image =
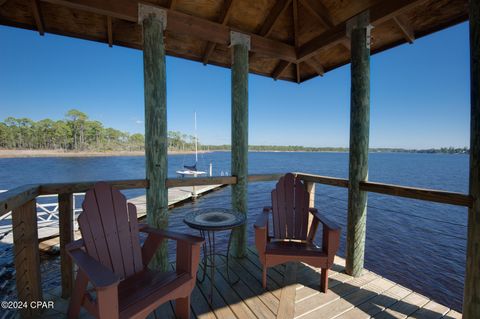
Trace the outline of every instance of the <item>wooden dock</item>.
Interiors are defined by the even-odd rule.
[[[379,318],[443,318],[448,319],[461,318],[461,314],[430,299],[369,271],[365,270],[362,276],[356,278],[346,275],[344,271],[345,259],[337,257],[333,268],[329,274],[329,292],[319,293],[320,270],[301,263],[276,266],[268,271],[267,291],[261,287],[261,269],[255,249],[250,247],[245,259],[231,259],[230,268],[233,281],[238,276],[241,280],[232,286],[228,285],[224,260],[219,260],[219,266],[215,275],[215,286],[214,297],[211,307],[206,298],[210,290],[209,272],[203,284],[197,283],[193,291],[191,300],[192,318],[278,318],[319,319],[340,318],[344,319]],[[64,316],[68,307],[68,301],[60,298],[60,286],[44,294],[46,300],[53,300],[56,308],[43,314],[52,318]],[[175,318],[173,303],[168,303],[161,306],[150,318]],[[92,318],[83,311],[82,319]]]
[[[217,185],[195,186],[195,188],[191,186],[178,187],[170,188],[168,191],[168,203],[170,208],[195,199],[196,197],[200,197],[226,186],[222,184]],[[41,251],[49,253],[58,253],[59,249],[59,228],[58,219],[54,219],[51,223],[41,225],[38,229],[39,243],[39,247]],[[137,215],[139,219],[146,217],[146,196],[144,195],[127,200],[137,206]],[[13,244],[13,233],[11,232],[1,239],[1,243],[9,244]],[[75,238],[79,238],[80,236],[76,222],[75,223]]]

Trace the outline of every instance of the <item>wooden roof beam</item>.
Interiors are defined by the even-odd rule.
[[[296,62],[297,58],[296,51],[294,47],[290,45],[276,40],[272,40],[265,37],[234,29],[222,24],[176,11],[164,8],[167,12],[167,19],[168,21],[166,30],[174,34],[183,34],[193,36],[201,40],[213,42],[219,44],[228,45],[230,41],[230,31],[237,31],[251,36],[251,51],[264,55],[292,62]],[[106,1],[86,0],[43,0],[43,1],[76,9],[108,16],[129,21],[137,22],[138,16],[138,2],[127,0]]]
[[[298,0],[293,0],[292,3],[293,20],[294,36],[294,42],[295,48],[298,48],[299,33],[298,14]],[[296,63],[295,68],[296,66],[296,82],[300,84],[301,78],[300,67],[300,63]]]
[[[292,63],[285,61],[280,61],[275,68],[271,75],[276,81],[282,74],[290,65]]]
[[[324,67],[319,63],[313,59],[309,59],[311,60],[306,60],[305,63],[309,65],[312,69],[314,69],[317,74],[321,76],[323,76],[325,72]]]
[[[322,50],[325,50],[343,41],[346,35],[346,25],[347,21],[343,21],[343,22],[311,40],[300,47],[298,51],[298,61],[304,61],[317,54]],[[377,25],[382,23],[417,6],[427,0],[395,0],[397,1],[381,2],[367,9],[370,13],[370,20],[372,25]]]
[[[43,36],[45,32],[45,29],[43,19],[41,13],[40,4],[38,0],[31,0],[31,4],[32,12],[37,28],[38,31],[41,36]]]
[[[222,25],[226,25],[229,16],[231,11],[233,0],[225,0],[225,2],[220,15],[219,21]],[[203,58],[203,63],[206,64],[208,63],[209,57],[214,50],[216,45],[215,43],[208,41],[206,46],[205,51]]]
[[[267,37],[269,36],[276,22],[281,15],[292,1],[293,0],[277,0],[277,1],[273,7],[269,12],[269,14],[266,18],[258,34],[262,36]]]
[[[302,5],[322,24],[325,28],[331,28],[335,26],[335,23],[334,23],[330,14],[328,10],[320,1],[316,0],[300,0]]]
[[[414,31],[406,16],[403,14],[396,16],[393,17],[393,20],[402,32],[405,38],[409,43],[413,43],[415,39]]]
[[[112,47],[113,45],[113,33],[112,18],[109,16],[107,16],[107,20],[106,25],[107,23],[107,39],[109,47]]]

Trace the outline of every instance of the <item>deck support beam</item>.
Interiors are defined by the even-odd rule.
[[[231,158],[231,169],[232,175],[237,177],[237,182],[232,188],[232,208],[246,215],[248,214],[247,198],[248,174],[248,78],[249,62],[250,36],[235,32],[231,32],[232,61],[231,80],[231,102],[232,106],[231,121],[231,141],[232,145]],[[236,257],[243,257],[246,255],[247,243],[247,230],[246,224],[233,230],[232,239],[232,254]]]
[[[164,31],[166,27],[166,14],[165,10],[145,5],[139,4],[139,23],[143,25],[143,50],[144,72],[145,116],[145,141],[146,163],[146,177],[149,181],[149,186],[146,193],[147,205],[147,220],[149,225],[161,229],[166,229],[168,225],[168,191],[166,184],[168,171],[167,152],[168,143],[167,138],[166,78],[166,69],[164,39]],[[158,250],[152,261],[151,267],[164,270],[168,269],[168,254],[166,240]]]
[[[360,182],[368,180],[369,123],[370,103],[370,35],[369,16],[367,11],[355,17],[349,21],[347,29],[351,39],[351,103],[350,126],[349,173],[348,210],[347,242],[346,255],[346,273],[356,277],[363,273],[365,241],[367,206],[367,192],[360,190]]]
[[[470,38],[470,82],[471,98],[470,153],[470,170],[469,193],[473,200],[472,206],[468,209],[468,228],[466,258],[466,266],[463,303],[463,318],[467,319],[480,318],[480,43],[479,39],[480,35],[480,0],[469,0]]]

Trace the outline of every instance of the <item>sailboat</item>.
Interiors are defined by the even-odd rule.
[[[193,165],[184,165],[182,170],[178,170],[175,172],[183,177],[187,176],[191,176],[195,177],[199,175],[203,175],[207,173],[206,172],[197,170],[198,158],[198,148],[197,127],[197,122],[196,111],[194,114],[194,119],[195,139],[195,164]]]

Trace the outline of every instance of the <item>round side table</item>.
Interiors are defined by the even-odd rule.
[[[211,285],[210,296],[210,303],[212,302],[215,283],[214,281],[215,271],[215,256],[222,256],[226,257],[226,267],[227,277],[229,284],[234,284],[238,282],[239,278],[234,282],[231,282],[229,272],[229,254],[232,237],[233,229],[246,223],[246,215],[230,209],[220,208],[209,208],[187,213],[184,219],[184,223],[190,227],[199,230],[202,237],[206,239],[203,245],[203,249],[204,253],[203,260],[204,269],[202,278],[198,279],[201,284],[205,279],[207,268],[210,268]],[[229,230],[230,232],[226,254],[216,253],[215,236],[215,232]]]

